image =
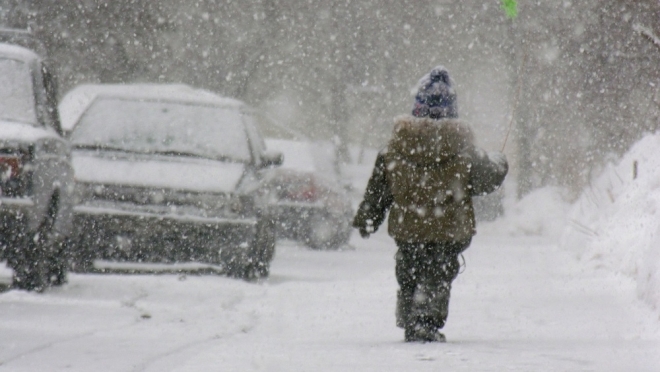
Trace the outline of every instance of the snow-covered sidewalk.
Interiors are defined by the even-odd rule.
[[[332,252],[312,251],[289,242],[280,243],[268,282],[251,284],[216,276],[138,275],[72,275],[69,285],[41,295],[12,291],[0,295],[0,371],[86,371],[93,370],[116,371],[489,371],[660,371],[660,348],[659,319],[635,297],[634,283],[628,278],[583,268],[572,256],[540,238],[523,238],[480,233],[466,254],[467,268],[455,283],[446,333],[448,344],[404,344],[402,331],[393,325],[396,284],[394,277],[394,244],[382,231],[366,241],[353,237],[354,250]]]

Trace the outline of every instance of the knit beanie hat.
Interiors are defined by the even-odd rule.
[[[452,118],[458,117],[456,101],[456,94],[452,86],[453,82],[449,76],[447,69],[443,66],[437,66],[428,73],[422,77],[418,83],[417,93],[415,97],[415,102],[412,113],[415,117],[429,117],[433,119]]]

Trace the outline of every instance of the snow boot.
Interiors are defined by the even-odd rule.
[[[404,336],[405,342],[439,342],[443,343],[446,342],[446,336],[437,329],[433,329],[417,325],[413,327],[408,327],[405,329]]]

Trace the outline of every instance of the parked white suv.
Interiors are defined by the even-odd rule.
[[[194,262],[212,264],[230,275],[247,279],[267,276],[275,247],[275,225],[267,205],[258,199],[260,169],[281,163],[281,154],[268,154],[253,121],[251,109],[242,102],[183,85],[143,84],[121,85],[82,85],[67,93],[60,105],[73,150],[73,162],[76,175],[76,205],[74,210],[75,232],[74,236],[75,270],[86,271],[100,268],[93,261],[156,263],[171,263]]]
[[[0,259],[5,260],[13,270],[13,286],[20,289],[33,290],[42,290],[50,285],[65,283],[67,262],[65,242],[71,230],[71,209],[73,185],[73,172],[70,160],[70,147],[62,134],[56,99],[56,83],[41,57],[32,50],[4,42],[0,39]]]

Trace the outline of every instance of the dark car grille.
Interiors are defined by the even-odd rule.
[[[82,183],[77,183],[77,203],[98,202],[114,202],[120,205],[128,205],[149,206],[190,207],[201,210],[219,212],[223,214],[240,215],[250,215],[254,213],[254,199],[249,196],[234,196],[224,193],[204,193],[189,191],[181,191],[120,185],[105,185]]]
[[[164,189],[157,189],[131,186],[117,185],[107,185],[79,184],[82,192],[84,201],[93,201],[97,200],[108,201],[125,202],[140,205],[149,205],[196,206],[202,208],[222,208],[229,198],[229,196],[224,194],[216,194],[210,195],[201,193],[191,192],[176,191]],[[206,205],[204,198],[213,200],[213,205]]]

